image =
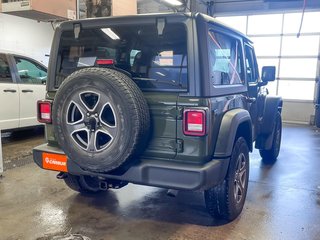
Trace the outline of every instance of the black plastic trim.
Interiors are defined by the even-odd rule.
[[[173,189],[188,190],[200,190],[209,188],[219,184],[225,178],[229,164],[229,158],[222,159],[214,159],[203,165],[184,164],[173,162],[142,159],[139,164],[131,166],[126,172],[121,175],[115,175],[104,173],[100,173],[90,172],[80,168],[74,161],[68,159],[67,165],[68,167],[68,172],[75,175],[88,175],[103,178],[107,180],[110,179],[120,180],[137,184],[160,187]],[[34,148],[33,153],[35,163],[42,169],[42,152],[61,154],[64,154],[61,149],[44,144]]]
[[[250,115],[248,111],[240,108],[238,109],[234,109],[229,111],[225,113],[222,119],[219,131],[216,147],[214,152],[214,156],[218,158],[231,156],[238,128],[241,124],[247,122],[252,130],[252,123]],[[252,150],[252,137],[248,142],[248,147],[251,152]],[[249,136],[252,136],[252,132],[250,130]]]

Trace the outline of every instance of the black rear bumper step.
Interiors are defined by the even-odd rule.
[[[173,162],[142,159],[139,163],[130,167],[126,172],[121,175],[115,175],[88,171],[81,168],[72,160],[68,159],[67,164],[68,173],[75,175],[85,175],[94,176],[106,179],[112,179],[125,181],[137,184],[159,187],[182,190],[198,190],[207,189],[220,183],[225,178],[229,163],[229,158],[223,159],[214,159],[206,164],[200,165]],[[42,153],[47,153],[64,154],[61,149],[44,144],[37,147],[33,150],[34,161],[39,167],[43,168],[42,161]]]

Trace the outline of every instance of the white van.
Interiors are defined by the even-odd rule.
[[[39,125],[37,118],[37,101],[41,99],[45,98],[46,90],[47,68],[42,64],[28,57],[0,52],[0,130],[11,130],[21,128],[31,127]]]

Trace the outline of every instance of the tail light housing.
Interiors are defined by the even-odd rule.
[[[52,102],[47,100],[41,100],[37,102],[38,116],[38,121],[41,123],[52,123]]]
[[[183,132],[185,135],[194,136],[202,136],[206,135],[206,112],[205,110],[197,109],[185,109],[183,115]]]

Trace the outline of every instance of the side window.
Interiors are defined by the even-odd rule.
[[[242,61],[242,57],[241,44],[238,40],[226,35],[209,30],[208,35],[209,60],[210,78],[214,86],[215,85],[229,85],[244,84],[244,80],[242,68],[243,64]]]
[[[245,44],[246,59],[245,57],[246,65],[246,74],[248,83],[252,83],[257,82],[258,78],[258,74],[257,67],[254,56],[254,52],[252,48],[250,46],[246,45]]]
[[[12,83],[12,79],[10,70],[8,62],[6,56],[4,54],[0,54],[0,83]]]
[[[15,57],[15,60],[18,72],[19,75],[22,83],[37,84],[45,84],[46,82],[47,76],[47,72],[45,68],[34,62],[30,60],[18,57]]]
[[[135,61],[139,56],[141,52],[142,51],[133,49],[132,51],[131,49],[130,56],[130,66],[132,67],[134,65]]]
[[[168,51],[163,51],[159,52],[156,56],[155,55],[152,61],[152,66],[156,66],[177,67],[185,67],[187,66],[186,59],[186,55],[184,55],[181,53],[175,53],[174,51],[170,50]]]

